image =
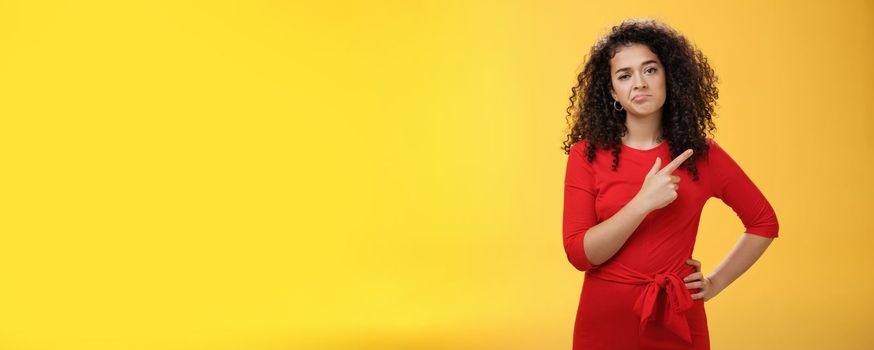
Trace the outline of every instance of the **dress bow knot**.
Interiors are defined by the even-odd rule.
[[[654,276],[636,302],[634,310],[640,317],[640,332],[644,331],[648,323],[656,318],[656,309],[659,293],[663,288],[666,293],[666,309],[663,313],[663,324],[668,330],[677,335],[688,343],[692,344],[690,328],[685,313],[694,305],[689,292],[681,278],[675,273],[662,273]]]

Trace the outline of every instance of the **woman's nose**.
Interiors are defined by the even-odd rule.
[[[646,83],[644,79],[641,77],[637,78],[637,79],[635,83],[635,87],[640,88],[644,88],[646,87]]]

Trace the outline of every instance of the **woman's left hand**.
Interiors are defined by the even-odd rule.
[[[705,302],[716,296],[721,290],[717,285],[716,287],[709,277],[703,276],[701,269],[701,263],[694,259],[690,259],[685,263],[695,266],[698,271],[685,277],[684,280],[688,289],[700,288],[699,292],[691,295],[693,300],[703,298]]]

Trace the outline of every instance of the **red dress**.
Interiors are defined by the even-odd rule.
[[[563,217],[563,241],[568,260],[576,268],[585,273],[573,334],[573,349],[597,350],[602,349],[709,349],[709,335],[703,299],[691,299],[691,295],[701,290],[686,288],[683,278],[697,270],[685,262],[692,257],[700,216],[705,202],[711,197],[719,198],[734,210],[746,228],[745,232],[771,238],[778,237],[778,223],[774,210],[760,191],[732,158],[711,138],[706,138],[710,146],[708,157],[697,161],[699,180],[693,182],[691,172],[681,167],[671,174],[681,177],[677,199],[664,207],[649,213],[617,253],[601,265],[592,266],[585,254],[583,237],[589,228],[611,217],[637,194],[656,157],[661,157],[661,168],[672,160],[667,141],[650,150],[640,150],[623,145],[617,170],[612,170],[612,150],[598,149],[593,163],[587,163],[585,139],[571,146],[566,170]]]

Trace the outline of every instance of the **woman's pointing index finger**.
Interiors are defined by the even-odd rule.
[[[661,173],[666,174],[670,174],[675,170],[687,159],[693,154],[693,149],[688,149],[678,156],[663,168],[660,171]]]

